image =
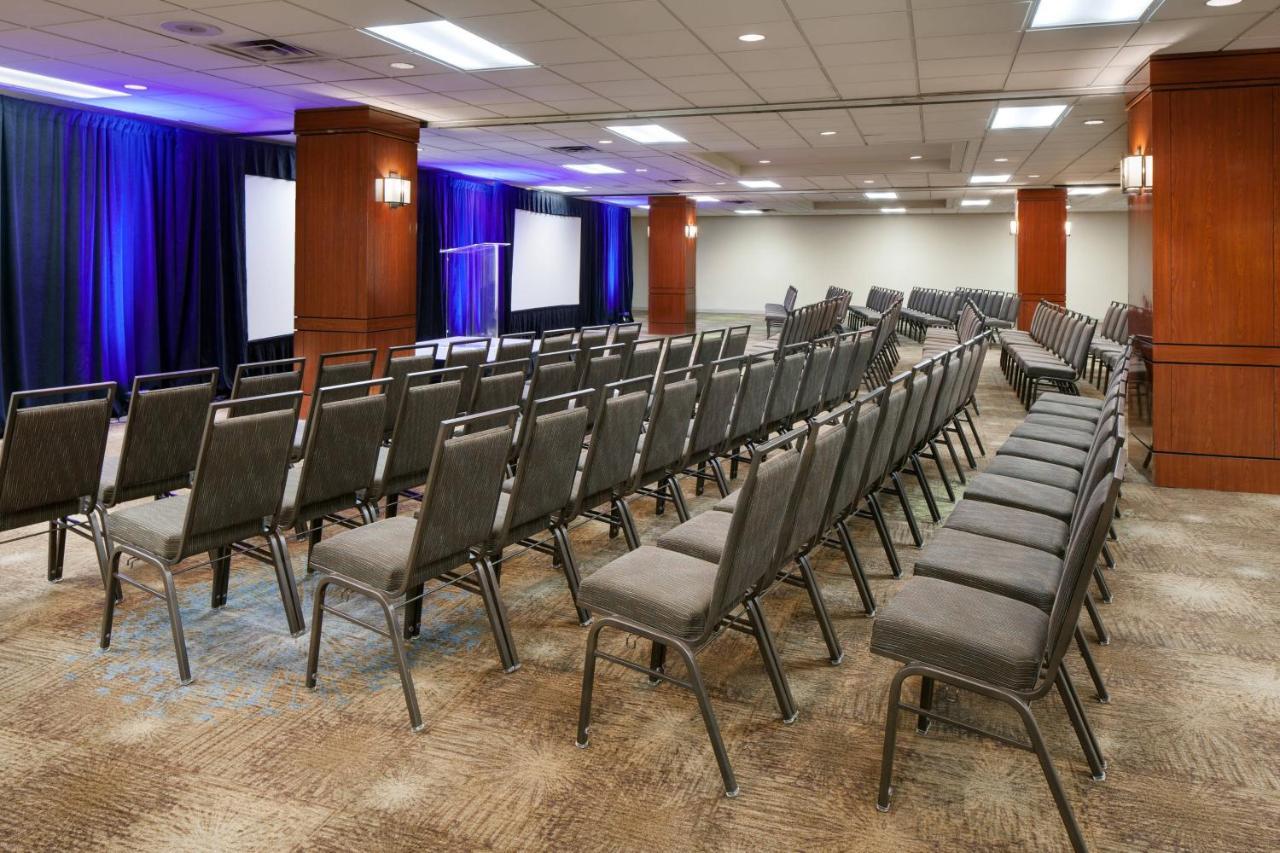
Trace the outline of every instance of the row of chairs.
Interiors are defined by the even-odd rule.
[[[984,472],[971,481],[964,497],[915,563],[915,575],[883,610],[872,631],[871,651],[903,663],[891,682],[878,801],[879,810],[889,810],[899,712],[916,713],[918,733],[925,734],[935,719],[1036,753],[1074,850],[1085,851],[1086,845],[1030,705],[1057,688],[1094,780],[1104,780],[1106,763],[1064,659],[1074,640],[1089,670],[1101,701],[1109,698],[1078,624],[1082,606],[1095,611],[1088,587],[1094,578],[1108,601],[1110,596],[1098,566],[1114,516],[1126,462],[1123,379],[1112,384],[1102,401],[1055,393],[1043,395]],[[990,698],[1012,707],[1025,727],[1029,744],[941,714],[933,705],[937,683]],[[904,683],[915,676],[921,680],[916,704],[903,699]]]
[[[1082,376],[1096,327],[1096,319],[1042,299],[1034,312],[1029,331],[1006,329],[1001,331],[1001,366],[1025,406],[1029,409],[1043,388],[1049,388],[1065,394],[1079,394],[1077,382]]]
[[[985,329],[992,328],[989,324],[988,319],[976,304],[967,300],[955,324],[949,327],[938,326],[929,328],[926,332],[922,341],[922,353],[926,358],[951,348],[959,341],[968,340],[978,335]]]
[[[838,293],[821,301],[789,310],[781,322],[777,346],[784,346],[796,343],[811,341],[838,332],[850,297],[849,292],[833,287]],[[762,349],[774,347],[774,343],[766,342],[756,346]],[[767,328],[769,322],[766,316]]]
[[[899,321],[900,331],[913,339],[922,340],[926,330],[934,326],[948,326],[953,325],[963,302],[957,291],[915,287],[910,293],[902,309]]]
[[[1097,328],[1097,332],[1089,349],[1089,363],[1087,371],[1091,382],[1100,387],[1109,380],[1120,363],[1121,354],[1127,344],[1129,337],[1129,327],[1130,305],[1124,302],[1112,301]]]
[[[587,643],[577,740],[579,747],[589,746],[596,660],[604,659],[645,674],[652,683],[669,682],[695,693],[728,797],[739,791],[695,657],[728,629],[754,636],[784,722],[794,722],[798,711],[769,630],[761,600],[782,584],[805,587],[833,665],[844,658],[811,567],[810,555],[821,546],[841,549],[868,617],[876,613],[876,604],[847,525],[864,513],[874,521],[896,578],[902,573],[879,499],[886,494],[898,495],[919,546],[922,542],[909,505],[902,474],[915,475],[933,512],[937,510],[920,459],[932,457],[950,490],[940,451],[942,441],[952,450],[952,462],[963,478],[949,435],[961,429],[956,413],[970,405],[991,333],[987,332],[921,364],[854,400],[845,399],[755,448],[744,486],[710,509],[599,569],[581,583],[578,601],[595,619]],[[648,666],[599,649],[598,637],[607,628],[649,641]],[[668,651],[682,659],[684,678],[676,678],[665,669]]]
[[[1012,328],[1017,322],[1021,299],[1018,293],[991,289],[957,288],[956,291],[962,307],[966,302],[971,302],[986,317],[986,323],[989,328]]]
[[[902,291],[878,286],[871,286],[865,305],[852,305],[847,309],[851,327],[858,328],[867,324],[873,324],[879,321],[882,314],[887,311],[896,303],[901,303],[906,296]]]

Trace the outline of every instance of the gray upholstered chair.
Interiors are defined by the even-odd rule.
[[[808,362],[810,345],[806,342],[778,348],[780,355],[766,405],[764,426],[757,438],[758,443],[766,440],[771,430],[788,428],[794,421],[795,404],[802,379]]]
[[[361,349],[323,354],[320,358],[312,394],[313,400],[321,389],[342,385],[350,385],[373,379],[377,349]],[[301,459],[306,442],[308,420],[299,420],[294,440],[292,462]],[[360,397],[365,392],[361,389],[353,389],[347,393]],[[255,411],[257,407],[249,407]]]
[[[665,341],[661,339],[652,339],[644,341],[639,341],[633,344],[628,358],[624,377],[630,379],[645,376],[653,377],[658,374],[665,345]]]
[[[596,617],[587,640],[577,739],[578,747],[588,747],[596,660],[610,660],[650,677],[690,689],[695,694],[720,770],[726,796],[736,796],[739,790],[696,658],[728,626],[754,635],[784,721],[793,722],[797,714],[757,597],[772,580],[779,537],[778,519],[784,514],[798,473],[801,453],[781,448],[801,437],[797,430],[763,446],[753,458],[718,564],[653,546],[643,546],[605,565],[582,581],[578,602]],[[607,628],[649,640],[652,646],[650,667],[598,649],[599,634]],[[667,674],[662,660],[667,648],[681,657],[686,675],[683,679]],[[765,463],[764,452],[779,451]]]
[[[490,536],[511,441],[516,410],[512,408],[507,425],[477,433],[466,433],[466,417],[444,421],[436,437],[430,471],[418,518],[399,516],[348,530],[319,544],[311,555],[318,571],[323,573],[316,584],[306,676],[307,687],[315,688],[324,615],[334,615],[376,632],[389,640],[397,662],[412,731],[421,731],[423,723],[395,612],[405,607],[405,633],[418,622],[423,597],[443,587],[460,588],[482,596],[504,671],[511,672],[519,667],[493,571],[484,554],[484,544]],[[379,628],[344,610],[328,604],[328,592],[333,585],[374,602],[382,612],[385,628]],[[431,580],[442,584],[428,593],[424,586]],[[416,604],[418,617],[410,614]]]
[[[55,583],[61,580],[66,532],[71,516],[84,515],[88,518],[106,586],[106,549],[102,508],[97,501],[116,383],[106,382],[13,393],[10,397],[0,452],[0,532],[40,523],[48,523],[47,579]]]
[[[791,415],[793,421],[806,420],[816,415],[823,405],[823,397],[835,351],[836,338],[832,337],[825,337],[814,342],[805,365]]]
[[[386,499],[386,518],[397,516],[399,497],[426,483],[440,425],[455,416],[461,392],[464,369],[456,366],[406,375],[390,443],[380,451],[374,480],[362,503],[369,518],[376,518],[379,500]]]
[[[781,328],[785,323],[789,314],[794,308],[798,295],[798,290],[793,286],[788,286],[781,304],[770,303],[766,304],[764,309],[766,330],[766,337],[772,337],[776,328]]]
[[[718,357],[722,359],[738,357],[745,354],[750,337],[751,325],[745,325],[731,326],[726,330],[723,345]]]
[[[699,373],[702,387],[680,466],[683,472],[695,476],[697,494],[702,494],[704,482],[708,479],[715,483],[721,497],[726,496],[729,491],[727,479],[717,456],[724,451],[733,413],[733,408],[743,377],[743,356],[713,362],[700,366]]]
[[[240,416],[261,413],[264,405],[273,405],[280,409],[291,408],[291,400],[276,395],[302,390],[306,361],[304,357],[291,358],[241,364],[236,367],[230,396],[231,400],[242,400],[252,397],[270,397],[269,402],[255,406],[247,404],[237,406],[233,412],[228,412],[228,416]]]
[[[290,633],[297,636],[305,629],[301,602],[288,562],[285,544],[274,523],[281,509],[301,392],[290,392],[293,408],[219,419],[218,414],[246,403],[231,400],[209,406],[202,443],[191,490],[182,495],[114,510],[107,516],[111,548],[109,563],[110,589],[119,581],[143,590],[167,603],[181,684],[192,681],[174,577],[207,564],[202,563],[179,568],[183,560],[205,551],[218,555],[221,548],[262,536],[268,542]],[[164,586],[159,590],[120,572],[120,559],[126,555],[157,570]],[[213,606],[224,604],[229,560],[214,559]],[[110,646],[116,597],[109,593],[105,603],[100,638],[102,649]],[[248,404],[267,402],[261,398],[249,398]],[[375,426],[381,426],[381,409]]]
[[[584,326],[578,331],[577,342],[579,348],[585,350],[604,345],[609,342],[613,327],[607,324],[602,325]]]
[[[444,367],[463,367],[461,395],[459,401],[459,414],[473,412],[473,400],[480,376],[482,366],[488,359],[490,340],[486,338],[465,338],[450,341],[444,360]]]
[[[673,370],[688,368],[694,364],[696,334],[691,334],[669,337],[664,340],[664,349],[661,369],[663,373]]]
[[[858,489],[864,497],[894,577],[901,577],[902,571],[896,548],[891,536],[880,499],[881,490],[893,464],[892,447],[904,420],[904,416],[912,391],[909,382],[913,374],[908,371],[893,377],[883,386],[884,392],[880,402],[881,414],[878,422],[865,472],[865,480]]]
[[[726,328],[704,330],[699,332],[694,350],[694,355],[691,363],[696,366],[703,366],[708,365],[720,358],[720,354],[726,338]]]
[[[584,362],[581,372],[580,389],[599,389],[621,379],[627,347],[621,344],[610,344],[598,346],[583,350]]]
[[[529,364],[528,359],[517,359],[509,362],[497,362],[483,365],[478,379],[470,408],[473,414],[478,415],[489,412],[500,412],[510,407],[519,406],[525,383],[525,377]],[[496,414],[489,418],[478,418],[468,422],[467,429],[474,432],[485,430],[504,422],[504,415]]]
[[[632,483],[628,493],[636,492],[656,499],[659,514],[664,510],[666,500],[671,500],[681,521],[689,519],[688,508],[676,476],[681,469],[691,420],[697,400],[697,381],[694,369],[686,368],[664,373],[658,380],[644,438],[637,456]]]
[[[539,342],[538,353],[540,357],[552,353],[578,349],[576,338],[578,331],[575,327],[543,331]]]
[[[517,359],[533,359],[536,333],[532,332],[507,333],[499,337],[495,358],[496,362],[505,362]]]
[[[1080,526],[1072,538],[1049,612],[1023,601],[931,577],[912,578],[882,610],[872,629],[871,652],[904,663],[891,681],[877,809],[889,810],[894,756],[900,710],[917,713],[917,731],[926,732],[934,719],[989,738],[992,732],[939,714],[933,708],[934,684],[939,683],[984,696],[1009,706],[1021,720],[1030,742],[1024,743],[999,735],[1000,741],[1035,752],[1074,850],[1080,853],[1088,849],[1030,706],[1057,688],[1095,779],[1105,772],[1100,749],[1083,714],[1081,700],[1063,663],[1088,587],[1089,571],[1101,551],[1121,484],[1122,459],[1086,498],[1085,511],[1095,524]],[[919,704],[905,704],[902,694],[906,679],[921,678]]]
[[[773,382],[779,364],[768,352],[745,358],[743,375],[733,407],[733,412],[726,438],[723,455],[730,460],[730,479],[736,479],[738,474],[738,463],[744,460],[744,451],[748,452],[755,439],[765,427],[766,411]]]
[[[575,347],[573,349],[557,351],[546,355],[540,354],[533,369],[532,375],[524,393],[521,415],[518,419],[511,455],[515,459],[523,443],[523,432],[533,405],[538,399],[555,398],[560,399],[578,389],[583,369],[583,352]]]
[[[391,382],[383,389],[386,396],[384,439],[389,441],[393,433],[402,398],[408,385],[406,381],[408,376],[434,370],[436,366],[437,356],[437,345],[433,343],[415,343],[388,348],[381,376]]]

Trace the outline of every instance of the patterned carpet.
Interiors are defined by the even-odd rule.
[[[183,611],[195,682],[179,688],[163,605],[131,590],[118,610],[112,650],[96,649],[102,593],[90,545],[72,536],[63,583],[45,583],[43,538],[4,546],[0,558],[0,846],[9,849],[316,849],[889,850],[1053,850],[1065,848],[1065,836],[1033,756],[941,726],[922,738],[905,722],[899,741],[893,812],[881,815],[874,808],[887,685],[896,665],[867,653],[870,627],[839,554],[820,553],[816,565],[847,659],[833,669],[803,591],[784,587],[765,604],[801,713],[797,723],[783,726],[751,638],[733,634],[718,641],[700,658],[743,794],[726,800],[692,695],[669,685],[650,690],[635,673],[601,663],[590,750],[573,747],[585,631],[576,625],[563,579],[545,556],[531,552],[506,561],[502,587],[524,668],[502,674],[480,602],[464,592],[445,592],[430,600],[409,654],[427,729],[412,735],[386,641],[337,620],[327,620],[318,690],[303,687],[306,640],[289,638],[270,569],[237,558],[226,609],[209,610],[209,573],[198,570],[182,579]],[[1093,783],[1057,699],[1042,702],[1037,712],[1090,845],[1096,850],[1280,850],[1280,535],[1278,498],[1156,489],[1132,470],[1122,503],[1114,604],[1102,607],[1115,641],[1095,651],[1114,696],[1111,705],[1087,704],[1110,765],[1106,782]],[[982,380],[980,429],[995,446],[1022,417],[991,356]],[[586,573],[624,552],[624,544],[594,522],[572,533]],[[855,530],[876,596],[888,601],[897,589],[869,523]],[[945,710],[1014,733],[1013,715],[967,694]],[[654,516],[652,500],[634,504],[645,541],[675,525],[674,513]],[[908,572],[914,552],[899,510],[893,507],[894,532]],[[293,546],[293,563],[308,605],[314,583],[304,575],[304,548]],[[685,489],[696,512],[715,502]],[[641,658],[646,651],[614,642],[611,650]],[[703,317],[708,326],[736,318]]]

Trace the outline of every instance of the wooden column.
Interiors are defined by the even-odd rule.
[[[696,202],[682,196],[656,196],[649,199],[649,331],[656,334],[680,334],[694,331],[696,319],[696,265],[697,225]]]
[[[1140,93],[1130,100],[1132,152],[1143,142],[1155,165],[1151,199],[1132,202],[1131,270],[1151,272],[1131,283],[1131,300],[1150,307],[1155,482],[1166,486],[1280,493],[1280,238],[1280,187],[1276,155],[1280,148],[1280,50],[1155,56],[1131,79]]]
[[[1017,224],[1015,256],[1017,291],[1021,297],[1018,325],[1023,329],[1029,328],[1030,320],[1039,301],[1045,299],[1058,303],[1066,303],[1066,248],[1067,194],[1064,188],[1018,189],[1016,198],[1015,217]]]
[[[408,343],[415,341],[417,273],[417,166],[418,120],[368,106],[299,110],[295,115],[297,152],[295,298],[295,354],[308,358],[304,388],[312,389],[318,357],[325,352]],[[375,180],[393,171],[412,182],[411,204],[395,208],[375,200]]]

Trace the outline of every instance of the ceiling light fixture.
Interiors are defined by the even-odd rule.
[[[1031,24],[1031,28],[1066,27],[1139,21],[1155,0],[1040,0]]]
[[[1009,162],[1009,158],[1005,157],[998,158],[994,158],[994,162],[1000,163],[1004,163]]]
[[[719,198],[707,195],[694,195],[688,197],[697,203],[717,203],[721,200]]]
[[[532,62],[448,21],[436,21],[368,27],[364,31],[375,37],[460,70],[471,71],[534,66]]]
[[[892,191],[880,191],[876,192],[865,192],[864,197],[870,200],[896,200],[898,197],[897,193]]]
[[[909,159],[914,161],[915,160],[919,160],[923,159],[923,155],[915,154],[916,155],[911,155]]]
[[[584,192],[586,188],[581,188],[562,185],[544,185],[535,187],[535,189],[543,191],[567,194]]]
[[[686,139],[656,124],[648,124],[646,125],[633,125],[607,126],[606,130],[641,144],[677,143],[686,143]]]
[[[761,180],[740,180],[739,184],[747,188],[754,189],[776,189],[780,188],[780,184],[772,180],[763,179]]]
[[[1015,219],[1011,219],[1009,222],[1009,231],[1011,236],[1016,236],[1018,233],[1018,221]]]
[[[1102,194],[1108,191],[1108,187],[1086,186],[1072,187],[1068,189],[1068,196],[1093,196]]]
[[[837,134],[837,131],[831,130],[827,130],[829,131],[824,131],[820,132],[819,136],[833,136]]]
[[[759,215],[763,214],[763,211],[758,209],[738,209],[733,212],[738,215]]]
[[[1099,119],[1088,119],[1083,122],[1084,125],[1089,126],[1097,126],[1104,125],[1106,121]]]
[[[1033,179],[1037,179],[1041,177],[1041,175],[1039,174],[1031,174],[1027,177]]]
[[[1042,128],[1053,126],[1067,109],[1066,103],[1049,105],[1010,107],[1001,107],[997,109],[991,122],[990,129],[1009,129]]]
[[[637,173],[647,173],[649,170],[646,168],[638,168],[634,170]]]
[[[985,207],[991,204],[991,199],[964,199],[960,202],[962,207]]]
[[[970,177],[969,184],[1000,184],[1007,183],[1012,176],[1008,174],[975,174]]]
[[[607,174],[622,174],[623,170],[604,164],[564,164],[562,168],[586,174],[598,175]]]
[[[398,70],[412,70],[416,68],[414,64],[402,61],[390,62],[390,68]]]
[[[738,40],[743,42],[752,43],[759,42],[765,40],[766,36],[756,33],[749,33],[738,36]]]
[[[876,182],[872,179],[864,179],[863,183],[866,184],[873,184]]]
[[[78,99],[95,99],[117,97],[128,97],[128,93],[10,68],[0,67],[0,84],[30,91],[36,91]]]
[[[614,140],[606,139],[597,140],[597,144],[605,145],[612,144]]]
[[[768,159],[763,159],[758,161],[759,164],[763,165],[767,165],[772,163],[772,161]]]
[[[1242,0],[1207,0],[1206,6],[1217,8],[1231,6],[1239,4]]]
[[[133,91],[147,91],[148,87],[146,85],[133,83],[128,83],[123,85],[123,88]]]
[[[881,207],[880,212],[884,214],[906,214],[906,207]]]

